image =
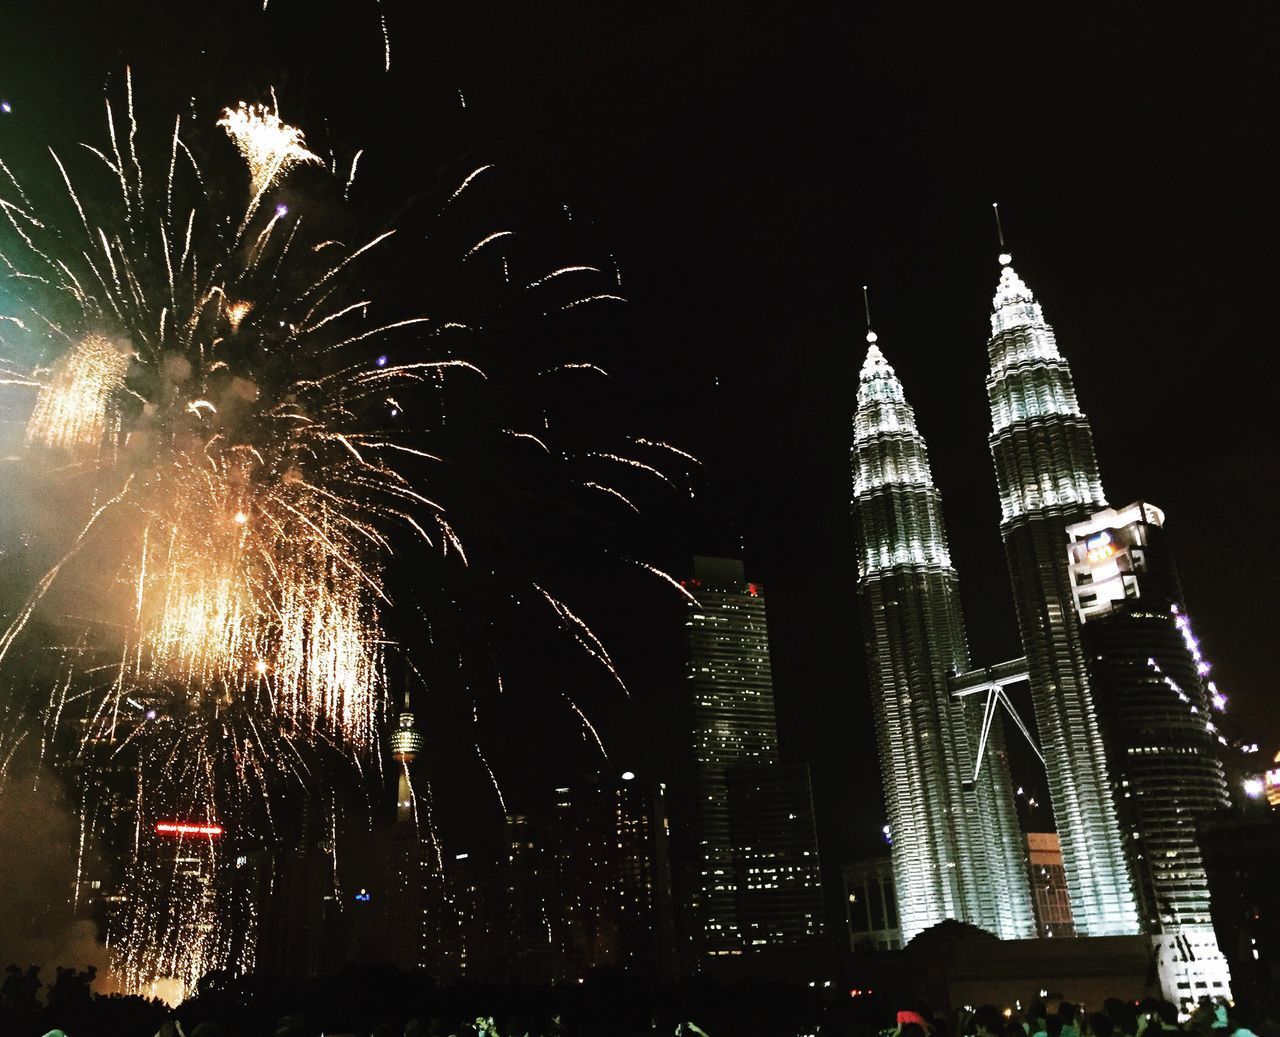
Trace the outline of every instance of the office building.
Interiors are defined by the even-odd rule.
[[[887,813],[892,834],[898,912],[904,940],[948,918],[970,923],[1009,940],[1033,935],[1034,921],[1002,731],[998,722],[983,728],[983,713],[952,694],[947,677],[968,670],[969,659],[956,573],[951,563],[938,492],[933,483],[926,448],[901,383],[877,345],[875,331],[867,331],[868,349],[860,374],[852,445],[853,513],[860,573],[858,587]]]
[[[1261,776],[1263,796],[1268,805],[1273,808],[1280,807],[1280,751],[1273,756],[1272,766],[1265,770]]]
[[[810,774],[807,764],[780,763],[730,768],[726,776],[730,831],[737,857],[737,890],[739,931],[747,948],[774,948],[813,944],[822,932],[822,900]]]
[[[1107,757],[1093,696],[1065,555],[1067,526],[1106,506],[1088,421],[1077,400],[1071,373],[1037,299],[1014,270],[1008,253],[1000,255],[1001,273],[993,304],[987,385],[992,421],[989,441],[995,467],[1001,507],[1001,529],[1031,686],[1033,703],[1076,930],[1086,936],[1135,934],[1140,929],[1129,866],[1112,797]]]
[[[688,678],[691,727],[691,788],[695,800],[688,805],[691,859],[687,861],[682,908],[689,924],[693,961],[820,944],[823,926],[823,900],[807,768],[785,767],[779,759],[765,604],[761,585],[746,581],[741,561],[698,557],[686,586],[693,600],[687,607]]]
[[[1144,924],[1152,933],[1181,925],[1209,923],[1209,891],[1195,834],[1196,822],[1229,805],[1226,777],[1219,753],[1214,701],[1225,702],[1207,680],[1209,669],[1192,634],[1175,567],[1165,537],[1161,510],[1139,501],[1122,510],[1107,509],[1068,527],[1071,572],[1077,613],[1083,623],[1094,698],[1103,727],[1117,807],[1124,830]]]
[[[1217,941],[1229,961],[1234,996],[1243,1003],[1262,1004],[1280,988],[1280,867],[1280,813],[1253,803],[1203,819],[1199,827],[1199,840],[1212,896],[1212,910]]]
[[[1106,745],[1112,790],[1127,852],[1144,930],[1173,938],[1160,941],[1163,961],[1180,974],[1173,986],[1186,982],[1194,993],[1226,994],[1227,968],[1212,933],[1209,886],[1196,833],[1196,823],[1230,806],[1214,715],[1225,705],[1193,633],[1159,509],[1143,501],[1121,509],[1105,509],[1067,527],[1069,564],[1076,613],[1081,620],[1093,697]]]
[[[551,821],[550,840],[557,890],[551,910],[555,935],[557,979],[571,981],[603,969],[669,976],[668,957],[675,952],[667,842],[667,822],[661,785],[626,770],[620,778],[591,775],[556,791]]]

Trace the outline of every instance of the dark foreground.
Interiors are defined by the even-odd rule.
[[[934,1012],[924,1003],[895,1004],[871,991],[817,989],[755,980],[733,984],[694,982],[663,989],[629,977],[600,975],[573,986],[529,988],[459,984],[440,989],[420,976],[385,968],[357,968],[323,979],[300,981],[263,977],[206,977],[196,995],[176,1008],[136,997],[94,995],[91,990],[92,973],[60,968],[53,978],[11,964],[0,983],[0,1033],[6,1037],[38,1037],[61,1030],[68,1037],[406,1037],[622,1037],[654,1034],[717,1037],[1156,1037],[1280,1037],[1280,1001],[1243,1010],[1203,1003],[1190,1020],[1179,1024],[1175,1007],[1150,1000],[1137,1004],[1113,999],[1095,1007],[1025,1001],[1025,1012],[983,1006],[976,1011]]]

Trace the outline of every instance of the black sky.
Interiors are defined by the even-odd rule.
[[[527,184],[531,206],[567,205],[582,247],[618,261],[629,303],[600,322],[600,352],[646,425],[704,458],[707,484],[695,511],[673,509],[656,550],[670,559],[745,545],[749,571],[767,586],[783,750],[814,763],[826,844],[844,857],[873,842],[880,823],[877,770],[855,602],[856,569],[848,520],[848,425],[864,348],[860,285],[868,282],[881,346],[903,381],[929,445],[968,614],[975,662],[1018,654],[989,453],[985,387],[987,316],[998,272],[990,203],[999,199],[1017,269],[1043,302],[1093,425],[1105,488],[1113,505],[1144,497],[1166,510],[1192,616],[1232,707],[1229,733],[1280,748],[1280,716],[1273,707],[1280,464],[1275,447],[1276,138],[1280,92],[1275,5],[832,5],[409,4],[385,0],[394,64],[383,74],[377,4],[354,0],[326,11],[300,0],[273,0],[265,16],[257,3],[174,5],[48,3],[11,12],[0,46],[0,93],[15,104],[14,119],[98,120],[101,83],[128,62],[150,85],[215,78],[229,89],[279,85],[286,111],[326,112],[334,135],[398,157],[395,185],[459,161],[456,140]],[[648,609],[603,609],[644,708],[657,656],[677,651]],[[628,753],[626,708],[603,721]]]

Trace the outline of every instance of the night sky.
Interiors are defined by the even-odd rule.
[[[370,148],[370,173],[392,191],[452,168],[497,161],[545,235],[600,262],[617,261],[628,303],[591,318],[597,354],[638,426],[700,455],[705,467],[697,501],[658,506],[647,535],[649,555],[675,571],[689,554],[745,552],[749,574],[766,585],[783,753],[813,763],[825,854],[845,859],[875,845],[881,820],[878,775],[855,597],[856,571],[848,513],[850,420],[865,343],[860,286],[867,282],[881,347],[900,375],[928,443],[966,607],[975,664],[1020,654],[999,533],[985,390],[987,318],[998,272],[991,202],[999,200],[1015,267],[1043,303],[1093,426],[1105,489],[1114,506],[1142,497],[1165,509],[1193,621],[1231,703],[1226,732],[1280,749],[1280,714],[1273,708],[1280,467],[1275,446],[1275,136],[1280,122],[1275,5],[924,6],[700,4],[660,11],[647,5],[385,3],[394,63],[384,74],[377,5],[351,1],[322,19],[302,0],[273,0],[264,16],[257,3],[209,4],[196,16],[179,5],[43,3],[8,12],[0,48],[0,92],[15,108],[0,120],[0,142],[23,119],[84,136],[100,123],[100,87],[128,62],[151,93],[222,90],[221,103],[276,83],[286,116],[326,114],[331,135]],[[639,752],[633,719],[660,704],[679,630],[650,596],[611,595],[589,569],[574,576],[632,686],[633,700],[591,697],[618,767]],[[582,762],[502,736],[498,775],[549,783]],[[481,795],[436,784],[466,812],[494,809]]]

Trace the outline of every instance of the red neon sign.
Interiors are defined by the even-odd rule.
[[[204,824],[160,821],[155,824],[156,834],[185,836],[190,835],[199,835],[213,837],[221,836],[224,830],[222,826],[217,824]]]

